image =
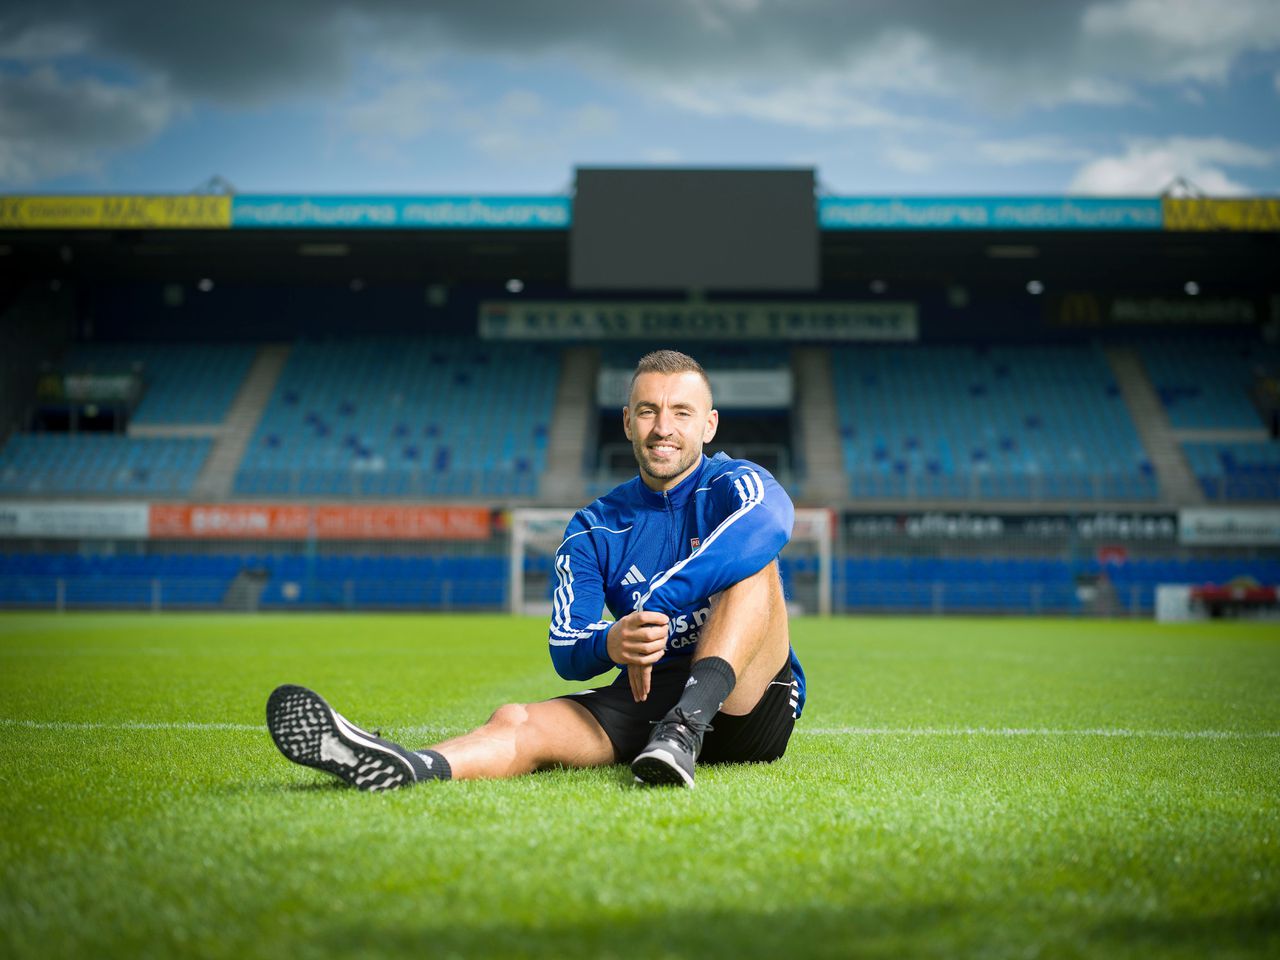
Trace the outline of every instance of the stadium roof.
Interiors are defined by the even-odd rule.
[[[368,282],[437,282],[499,287],[515,277],[531,288],[567,288],[571,202],[565,197],[259,197],[200,195],[129,196],[0,196],[0,266],[8,276],[102,279],[177,279],[210,276],[247,281],[320,282],[358,277]],[[1188,279],[1238,291],[1269,292],[1274,264],[1280,261],[1280,200],[1124,199],[1058,198],[819,198],[821,275],[826,290],[878,280],[898,284],[1025,282],[1031,275],[1053,285],[1126,290],[1180,288]],[[436,224],[412,226],[396,218],[415,206],[436,212]],[[279,224],[264,226],[272,211]]]

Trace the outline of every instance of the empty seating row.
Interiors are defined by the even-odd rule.
[[[222,422],[236,394],[246,377],[258,349],[252,344],[128,343],[78,343],[69,350],[61,365],[67,373],[138,373],[143,379],[144,393],[130,420],[136,424],[213,424]]]
[[[1095,347],[1074,345],[983,347],[912,345],[841,347],[832,352],[832,366],[845,465],[854,497],[1045,499],[1151,499],[1157,495],[1156,477],[1104,356]]]
[[[1145,369],[1165,408],[1171,425],[1176,428],[1205,429],[1258,428],[1263,422],[1249,395],[1255,377],[1268,372],[1271,377],[1280,375],[1280,349],[1253,339],[1233,338],[1162,338],[1144,343],[1138,349]]]
[[[155,438],[137,439],[108,434],[40,434],[14,434],[0,451],[0,493],[21,494],[64,494],[181,496],[188,493],[210,451],[213,442],[206,438]]]
[[[536,492],[538,477],[545,468],[547,441],[559,368],[558,351],[542,345],[489,344],[460,337],[360,339],[295,345],[237,473],[234,490],[239,494],[378,496],[526,496]]]
[[[1189,465],[1208,498],[1212,500],[1280,500],[1280,441],[1250,443],[1187,443],[1182,446]]]

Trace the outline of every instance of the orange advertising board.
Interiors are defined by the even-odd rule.
[[[320,539],[486,539],[491,533],[490,510],[482,507],[319,506],[315,510],[316,532]]]
[[[301,540],[311,538],[326,540],[471,540],[488,538],[492,529],[490,510],[483,507],[447,506],[390,506],[253,504],[167,505],[151,504],[149,518],[149,537],[156,539],[234,539]]]

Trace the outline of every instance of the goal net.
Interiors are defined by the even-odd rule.
[[[569,509],[521,508],[512,511],[510,524],[509,585],[510,608],[513,613],[550,616],[555,585],[554,556],[574,511]],[[832,564],[833,514],[828,509],[797,509],[792,538],[780,556],[784,588],[790,610],[795,615],[816,613],[827,616],[831,613],[833,572]]]

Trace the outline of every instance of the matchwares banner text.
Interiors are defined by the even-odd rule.
[[[912,341],[918,339],[918,312],[914,302],[775,303],[761,302],[700,304],[675,302],[531,302],[497,301],[480,304],[478,326],[481,338],[499,340],[580,340],[647,339],[664,336],[691,339],[758,339],[804,341]]]

